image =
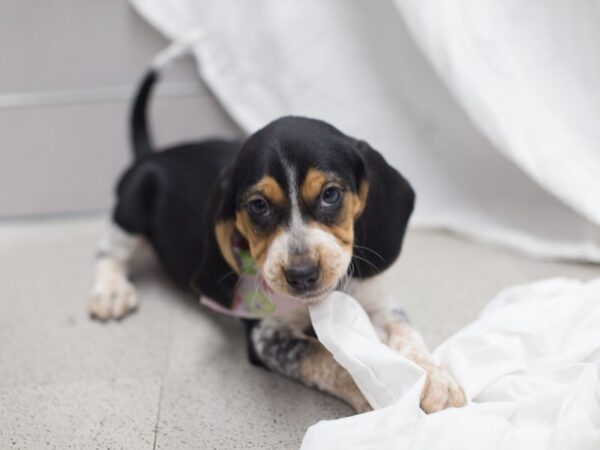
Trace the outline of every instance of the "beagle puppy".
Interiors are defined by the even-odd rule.
[[[435,365],[419,333],[408,324],[404,315],[387,302],[379,278],[398,257],[416,196],[408,181],[366,142],[354,139],[323,121],[300,117],[285,117],[275,120],[242,142],[215,139],[178,145],[159,152],[153,151],[146,123],[147,103],[160,70],[153,68],[145,76],[134,103],[131,122],[135,161],[119,181],[111,233],[101,242],[97,257],[95,280],[89,303],[91,316],[101,320],[120,319],[138,306],[137,292],[128,278],[130,258],[142,242],[149,244],[175,282],[222,311],[232,311],[241,279],[253,273],[256,291],[263,290],[268,298],[283,296],[291,306],[280,313],[244,317],[250,361],[342,399],[360,413],[371,408],[348,373],[334,359],[312,334],[307,306],[323,299],[336,288],[349,291],[364,307],[385,343],[427,370],[427,382],[421,397],[421,408],[428,413],[466,403],[462,389],[447,371]]]

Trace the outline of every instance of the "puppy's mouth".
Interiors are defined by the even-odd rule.
[[[270,289],[274,292],[285,297],[296,300],[304,304],[314,304],[322,301],[332,292],[338,287],[340,283],[335,284],[323,287],[318,287],[310,291],[296,292],[287,286],[284,287],[276,281],[271,283],[267,278],[263,276],[263,279],[268,287]]]
[[[315,303],[324,300],[325,297],[333,291],[336,286],[334,286],[318,289],[314,291],[309,292],[305,292],[297,294],[291,294],[295,297],[309,303]]]
[[[323,300],[331,293],[335,290],[344,290],[346,286],[347,282],[345,278],[341,277],[337,282],[332,285],[320,288],[311,292],[296,294],[295,297],[303,300],[308,303],[317,303]]]

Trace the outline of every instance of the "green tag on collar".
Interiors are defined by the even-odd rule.
[[[236,253],[240,264],[241,273],[256,276],[258,273],[255,263],[251,256],[249,251],[244,249],[236,249]]]

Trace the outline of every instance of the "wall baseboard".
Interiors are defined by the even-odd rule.
[[[108,102],[129,101],[133,98],[137,85],[119,86],[97,87],[93,88],[52,91],[24,92],[0,94],[0,109],[28,108],[35,107],[78,104],[87,103],[99,103]],[[210,95],[207,88],[199,80],[196,82],[179,82],[161,83],[158,88],[155,97],[160,98],[182,97],[198,95]]]

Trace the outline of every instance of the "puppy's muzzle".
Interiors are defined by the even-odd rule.
[[[314,291],[318,284],[320,273],[320,269],[318,265],[307,262],[302,262],[291,265],[284,269],[284,274],[288,284],[293,291],[300,294]]]

